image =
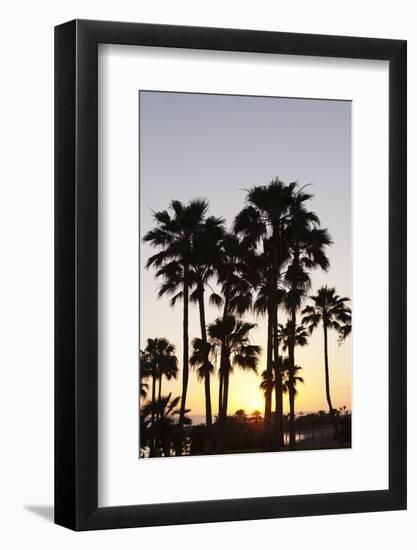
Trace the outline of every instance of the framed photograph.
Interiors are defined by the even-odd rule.
[[[55,377],[55,522],[75,530],[84,530],[406,509],[406,41],[396,40],[76,20],[55,27],[55,225],[56,288]]]

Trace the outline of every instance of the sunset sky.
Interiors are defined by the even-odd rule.
[[[272,98],[157,92],[140,92],[140,227],[141,237],[154,226],[152,212],[168,208],[170,201],[176,199],[186,202],[193,198],[205,198],[209,201],[211,214],[225,218],[228,228],[244,204],[245,190],[255,185],[265,185],[276,176],[285,182],[298,181],[300,186],[312,184],[307,190],[315,195],[308,206],[318,214],[323,227],[328,229],[335,244],[328,248],[330,267],[329,272],[313,271],[312,276],[312,294],[323,284],[336,287],[337,294],[351,297],[351,102],[345,101]],[[154,277],[154,270],[145,271],[144,266],[149,256],[156,252],[148,244],[140,244],[140,346],[145,347],[147,338],[164,337],[175,344],[180,370],[182,366],[182,302],[171,309],[168,298],[157,299],[158,282]],[[296,364],[303,368],[304,386],[300,386],[296,404],[296,412],[327,410],[324,380],[323,334],[320,326],[309,340],[309,345],[295,350]],[[329,360],[333,407],[351,406],[351,338],[339,347],[336,333],[329,333]],[[236,368],[230,382],[229,415],[242,408],[249,413],[256,409],[263,413],[264,401],[259,386],[261,379],[253,373],[243,373]],[[204,415],[204,387],[191,369],[187,401],[192,415]],[[262,346],[263,352],[258,369],[260,374],[265,368],[266,336],[266,320],[249,313],[244,318],[259,325],[252,332],[253,342]],[[190,305],[190,344],[193,337],[200,336],[197,306]],[[181,395],[181,372],[177,381],[163,382],[163,394]],[[217,414],[218,378],[216,374],[211,383],[213,413]],[[221,312],[207,304],[207,323],[212,322]],[[288,411],[288,398],[284,395],[284,410]],[[285,321],[286,313],[279,312],[280,322]]]

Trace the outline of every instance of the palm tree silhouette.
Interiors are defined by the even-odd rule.
[[[265,186],[256,186],[248,190],[246,200],[247,206],[237,215],[234,226],[235,232],[244,234],[244,240],[251,245],[262,243],[262,253],[267,261],[263,263],[269,266],[263,273],[264,277],[261,286],[264,293],[261,306],[258,310],[264,309],[268,316],[267,376],[272,379],[273,364],[279,365],[278,318],[278,307],[281,300],[280,295],[282,284],[284,266],[288,259],[289,253],[288,244],[286,240],[286,229],[290,220],[291,212],[290,208],[297,190],[297,184],[293,182],[287,185],[277,178]],[[264,421],[265,429],[265,447],[270,448],[272,444],[271,399],[271,390],[269,383],[266,388]],[[278,448],[283,445],[282,410],[282,393],[281,376],[277,380],[279,396],[276,405],[276,439]]]
[[[208,342],[203,342],[202,338],[194,338],[192,342],[192,348],[193,350],[190,359],[190,365],[197,369],[197,379],[205,382],[208,377],[214,372],[214,366],[213,362],[215,359],[215,355],[214,346]]]
[[[317,267],[327,271],[329,262],[324,250],[332,241],[326,229],[321,228],[318,216],[306,208],[305,203],[313,198],[312,194],[306,193],[303,188],[293,194],[290,210],[290,219],[286,229],[290,258],[285,275],[285,279],[288,286],[285,302],[285,306],[290,316],[288,347],[289,366],[289,378],[294,377],[296,336],[295,331],[297,320],[297,313],[311,286],[310,272]],[[295,428],[294,395],[291,389],[291,383],[289,394],[290,407],[289,422],[290,447],[295,446]]]
[[[342,328],[351,325],[351,309],[345,304],[351,300],[347,297],[341,297],[336,294],[335,288],[330,288],[323,286],[318,290],[317,294],[311,297],[315,305],[305,307],[302,312],[303,316],[302,322],[307,328],[311,334],[321,321],[323,326],[324,342],[325,385],[326,389],[326,398],[331,416],[334,416],[334,411],[331,399],[330,390],[328,353],[328,329],[334,329],[339,333],[339,337],[346,329]]]
[[[279,355],[277,361],[274,360],[273,340],[274,340],[272,305],[270,296],[274,294],[273,285],[270,276],[270,262],[267,254],[263,253],[258,256],[258,266],[259,272],[263,278],[263,282],[258,286],[257,295],[253,308],[257,315],[267,315],[267,346],[266,363],[267,367],[265,376],[269,377],[271,383],[266,387],[265,398],[265,410],[271,410],[272,393],[275,388],[275,426],[281,426],[283,421],[283,399],[282,376],[276,375],[281,365]],[[283,302],[285,294],[284,290],[278,288],[278,305]],[[282,435],[282,440],[279,446],[283,446],[283,432]],[[276,429],[280,434],[280,429]]]
[[[298,375],[303,370],[301,366],[295,365],[294,370],[294,375],[290,381],[289,375],[290,365],[289,361],[286,357],[284,360],[283,373],[284,371],[283,388],[284,393],[290,394],[291,390],[296,397],[298,393],[297,388],[298,383],[304,384],[304,378]],[[284,363],[287,361],[287,364]]]
[[[141,401],[142,400],[146,399],[149,388],[149,384],[144,381],[152,376],[152,369],[149,365],[146,360],[146,355],[144,351],[140,349],[139,352],[139,389]]]
[[[224,378],[224,388],[222,410],[222,417],[227,418],[228,399],[229,383],[230,376],[235,366],[245,371],[257,372],[257,366],[261,350],[260,346],[251,344],[249,338],[249,333],[257,325],[250,323],[238,320],[232,314],[222,319],[218,318],[208,327],[208,331],[210,338],[210,343],[214,352],[218,352],[222,353],[225,361],[223,374]]]
[[[217,281],[221,288],[223,298],[211,301],[216,305],[223,305],[222,321],[226,323],[226,318],[236,312],[240,316],[251,308],[255,272],[253,264],[255,252],[247,247],[238,236],[230,232],[225,232],[220,243],[220,251],[216,268],[217,274]],[[219,423],[223,423],[227,414],[228,384],[227,350],[226,333],[224,333],[221,340],[219,379]]]
[[[158,400],[161,400],[162,392],[162,381],[164,376],[168,381],[177,378],[178,368],[178,362],[177,358],[174,354],[175,350],[175,346],[167,342],[164,352],[165,357],[159,364],[159,375],[158,396]]]
[[[279,323],[279,327],[278,334],[280,343],[284,352],[289,350],[290,340],[294,337],[295,345],[302,346],[307,345],[310,334],[306,328],[303,324],[296,325],[295,331],[292,330],[292,321],[288,319],[285,325]]]
[[[161,397],[162,379],[164,375],[167,379],[176,378],[178,369],[177,364],[177,358],[174,354],[176,348],[164,338],[156,338],[152,339],[148,338],[146,348],[140,354],[140,371],[143,377],[149,376],[152,377],[152,393],[151,404],[153,408],[151,417],[153,422],[158,415],[155,406],[156,400],[156,388],[157,382],[159,382],[158,401]]]
[[[143,448],[147,442],[150,448],[150,456],[157,456],[157,447],[161,448],[165,456],[172,456],[174,453],[173,445],[178,437],[177,431],[180,426],[176,424],[176,420],[181,411],[178,407],[180,400],[179,395],[171,400],[171,393],[167,396],[163,396],[154,403],[150,402],[146,403],[142,408],[141,413],[141,445]],[[184,425],[191,425],[191,419],[184,414]],[[185,413],[190,412],[187,409]],[[153,417],[156,416],[156,421]]]
[[[280,324],[279,326],[278,335],[280,343],[284,352],[288,351],[289,355],[286,363],[288,383],[285,391],[288,390],[289,400],[289,415],[288,419],[289,433],[289,444],[292,449],[295,445],[295,398],[296,394],[295,389],[295,383],[296,369],[294,364],[293,366],[294,356],[294,350],[295,346],[307,346],[309,333],[303,325],[296,325],[295,331],[293,328],[293,321],[288,319],[285,325]],[[291,357],[290,353],[291,348],[293,352]]]
[[[155,212],[154,216],[157,226],[144,235],[143,241],[150,243],[153,247],[162,249],[147,260],[146,269],[152,266],[157,269],[156,276],[162,278],[163,282],[159,290],[158,296],[170,295],[172,307],[180,297],[183,301],[183,354],[182,377],[182,390],[179,423],[181,427],[184,423],[189,373],[189,336],[188,332],[189,318],[189,294],[192,283],[190,269],[194,247],[194,239],[202,223],[209,206],[205,200],[193,199],[187,205],[175,200],[170,203],[171,214],[166,210]]]
[[[283,358],[281,355],[279,361],[279,369],[274,368],[272,379],[266,370],[263,371],[261,376],[262,380],[259,386],[265,395],[269,388],[271,392],[275,387],[275,398],[277,398],[277,389],[279,386],[276,379],[279,376],[281,380],[282,392],[285,394],[293,393],[294,397],[298,394],[296,387],[298,382],[304,383],[304,379],[298,375],[302,368],[302,367],[295,365],[294,370],[294,375],[290,378],[289,374],[290,368],[290,363],[288,357]]]
[[[283,358],[280,355],[280,368],[278,371],[279,376],[281,373],[282,378],[283,392],[288,393],[291,386],[294,388],[295,395],[297,395],[296,387],[298,382],[304,383],[304,379],[297,374],[302,370],[302,367],[295,365],[295,375],[293,381],[290,381],[289,376],[289,361],[287,357]],[[266,369],[261,374],[262,380],[259,387],[265,394],[269,384],[273,389],[275,385],[275,378],[277,371],[274,371],[272,381],[270,381]]]
[[[190,264],[193,282],[195,283],[195,289],[190,296],[190,300],[198,304],[201,335],[201,343],[200,350],[203,355],[204,387],[205,393],[206,415],[206,451],[211,445],[211,436],[212,414],[211,399],[210,378],[212,370],[209,360],[209,347],[207,344],[207,334],[204,296],[206,287],[215,273],[215,267],[218,263],[219,251],[219,244],[224,232],[223,223],[224,219],[211,216],[204,219],[200,225],[194,236],[194,246]],[[211,301],[217,302],[218,298],[217,294],[213,292],[211,297]]]

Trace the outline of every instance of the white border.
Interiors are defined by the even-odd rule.
[[[348,491],[388,488],[388,94],[388,67],[387,62],[235,53],[105,45],[99,47],[99,186],[99,506]],[[152,460],[138,460],[137,369],[138,355],[138,251],[139,247],[138,132],[138,89],[174,90],[196,92],[343,99],[352,99],[352,171],[354,332],[353,341],[353,448],[349,450],[255,454]]]

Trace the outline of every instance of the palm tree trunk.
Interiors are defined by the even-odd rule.
[[[327,324],[323,321],[324,335],[324,344],[325,366],[325,375],[326,393],[326,397],[329,409],[330,414],[333,422],[334,430],[334,439],[337,439],[337,421],[331,400],[330,391],[329,369],[328,360],[328,345],[327,328]]]
[[[227,411],[227,405],[225,405],[225,399],[227,399],[228,381],[226,371],[222,370],[220,373],[219,396],[219,424],[218,428],[216,432],[217,439],[216,441],[217,451],[222,451],[224,448],[224,440],[223,425],[226,417]]]
[[[284,445],[283,433],[283,404],[282,377],[279,371],[279,351],[278,328],[278,314],[279,298],[278,287],[280,276],[281,254],[281,241],[280,228],[276,226],[273,229],[273,240],[275,244],[273,251],[273,290],[272,294],[273,298],[272,311],[273,343],[273,362],[275,369],[279,374],[276,378],[276,390],[277,396],[275,418],[275,445],[280,448]]]
[[[204,379],[204,384],[206,408],[206,445],[205,443],[206,451],[210,449],[211,445],[211,437],[212,415],[211,402],[210,381],[209,362],[207,341],[207,337],[205,317],[204,296],[204,289],[203,284],[199,283],[198,295],[201,337],[203,345],[204,351],[205,374]]]
[[[289,386],[288,390],[289,396],[289,445],[291,449],[295,448],[296,441],[295,426],[295,356],[295,342],[296,320],[296,301],[297,281],[293,279],[291,289],[291,320],[288,350],[289,370],[288,376],[289,380]],[[300,266],[300,252],[298,243],[294,242],[294,250],[293,265],[299,268]]]
[[[186,405],[187,390],[189,374],[189,337],[188,333],[189,303],[189,293],[188,270],[188,266],[184,265],[183,299],[183,364],[182,389],[179,424],[181,429],[183,428]]]
[[[265,391],[265,401],[264,424],[264,446],[267,451],[270,447],[271,441],[271,409],[272,387],[271,382],[273,377],[272,364],[272,315],[269,307],[267,313],[268,317],[267,340],[267,358],[266,362],[267,380]]]
[[[226,354],[226,337],[224,334],[221,340],[220,367],[220,373],[222,385],[221,386],[222,391],[219,397],[219,419],[220,423],[223,423],[226,417],[224,410],[224,406],[225,384],[224,385],[226,374],[226,363],[227,359]],[[229,291],[226,287],[222,320],[224,323],[228,313],[229,303]]]
[[[161,401],[162,393],[162,372],[159,377],[159,382],[158,395],[158,399],[159,403]]]
[[[220,369],[219,376],[219,388],[218,409],[218,416],[219,424],[221,421],[222,410],[223,402],[223,395],[224,379],[222,371]]]
[[[291,305],[291,329],[288,349],[289,369],[289,386],[288,390],[289,396],[289,445],[292,450],[295,446],[295,385],[294,380],[295,358],[295,339],[296,317],[296,310],[294,304]]]
[[[277,374],[275,379],[277,399],[276,403],[275,420],[275,429],[276,445],[279,449],[284,445],[283,430],[283,400],[282,377],[279,365],[279,351],[278,328],[278,308],[274,306],[273,319],[273,337],[274,359],[275,370]]]
[[[156,378],[157,380],[156,371],[156,367],[154,366],[152,370],[152,405],[151,420],[151,424],[153,425],[155,421],[155,408],[156,388]]]
[[[280,399],[280,388],[278,383],[278,379],[281,378],[282,381],[282,374],[280,370],[274,362],[274,385],[275,403],[278,403]],[[274,429],[277,425],[277,415],[275,410],[274,421],[272,428]]]
[[[223,403],[223,419],[227,418],[228,399],[229,389],[229,383],[230,365],[226,362],[225,368],[224,379]]]
[[[329,369],[328,362],[328,347],[327,326],[325,322],[323,323],[324,335],[324,346],[325,368],[325,379],[326,393],[326,397],[330,413],[333,418],[334,416],[334,411],[331,400],[330,393]]]

